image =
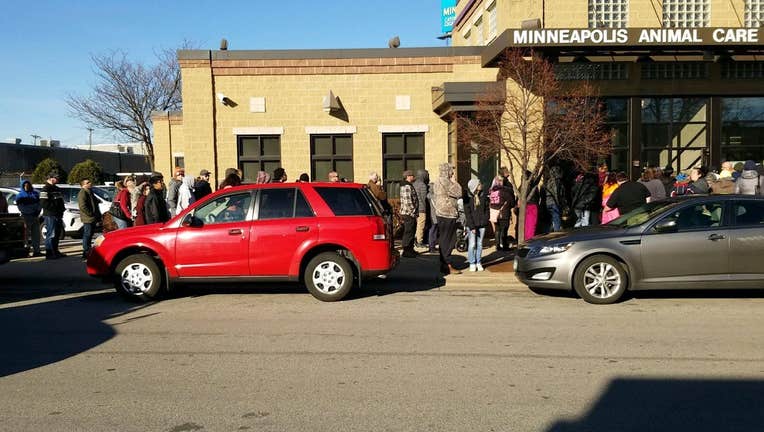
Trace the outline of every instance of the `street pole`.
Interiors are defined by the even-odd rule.
[[[31,138],[32,136],[34,140],[33,145],[35,145],[36,147],[37,139],[41,138],[41,136],[36,134],[31,134]]]
[[[87,128],[87,129],[89,132],[89,151],[92,151],[92,133],[94,129],[92,128]]]

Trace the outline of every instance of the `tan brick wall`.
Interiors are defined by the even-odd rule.
[[[213,105],[213,93],[211,75],[211,68],[200,67],[182,68],[183,122],[182,132],[178,135],[173,135],[173,153],[181,152],[184,154],[186,170],[192,173],[197,173],[203,168],[207,169],[213,173],[211,179],[216,183],[222,180],[222,171],[226,168],[219,165],[217,172],[214,164],[213,137],[213,109],[218,108]],[[218,103],[218,107],[224,107]]]

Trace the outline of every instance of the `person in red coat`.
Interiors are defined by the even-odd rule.
[[[138,186],[138,188],[140,191],[140,195],[136,204],[136,211],[135,226],[144,225],[146,224],[145,217],[145,201],[147,196],[150,192],[150,188],[149,183],[145,182]]]

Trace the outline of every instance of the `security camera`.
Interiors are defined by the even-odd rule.
[[[218,100],[224,105],[229,106],[230,106],[232,102],[230,98],[229,98],[222,93],[217,93],[216,95]]]

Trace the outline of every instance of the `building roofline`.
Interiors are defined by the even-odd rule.
[[[429,47],[407,48],[376,48],[354,49],[319,49],[307,50],[303,49],[285,50],[236,50],[232,51],[210,50],[177,50],[178,60],[219,60],[302,59],[335,59],[358,58],[389,58],[432,57],[475,56],[481,56],[484,48],[480,46],[460,46],[458,47]]]

